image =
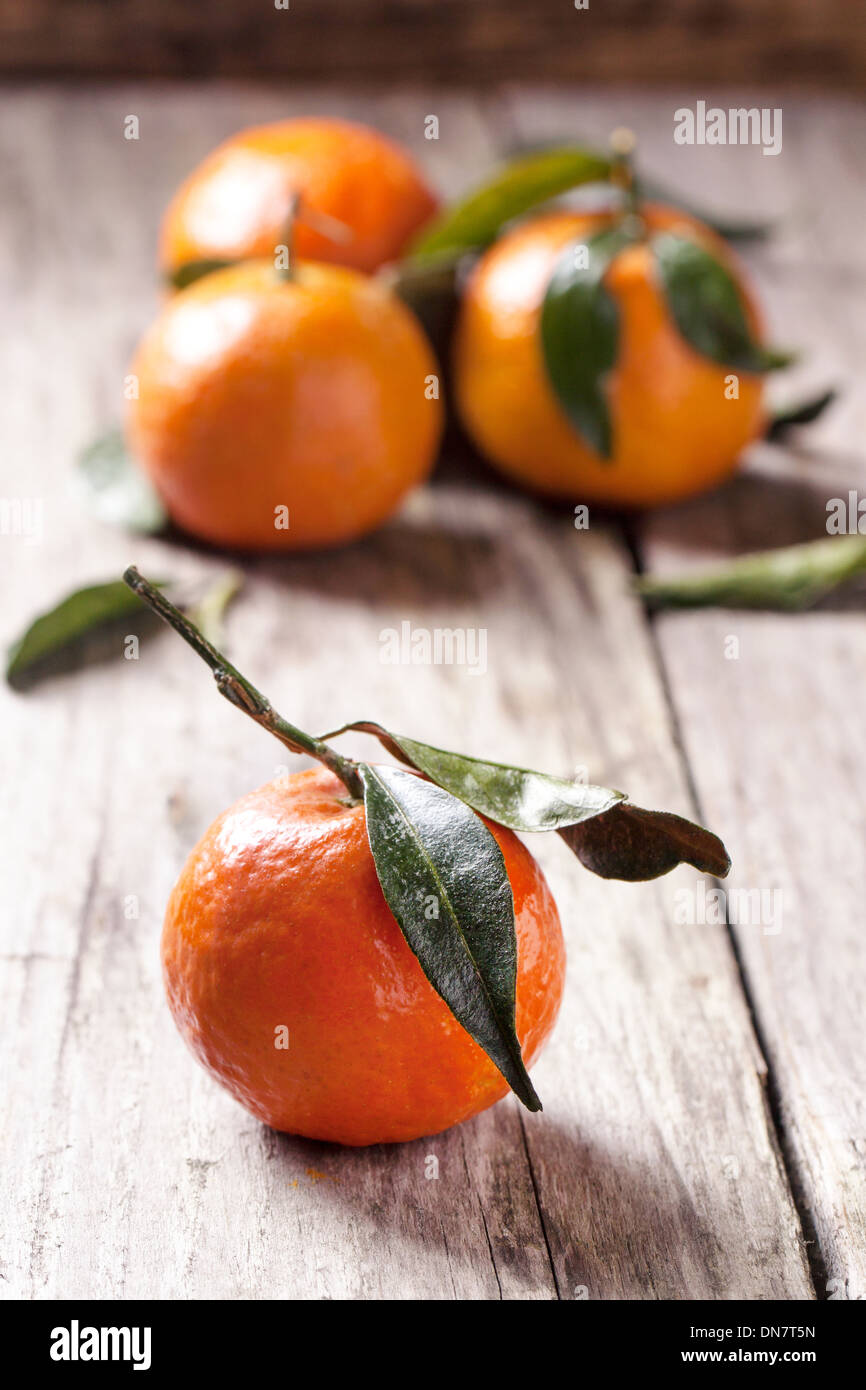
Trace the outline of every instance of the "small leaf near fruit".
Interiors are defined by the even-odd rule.
[[[546,292],[540,319],[541,346],[548,377],[562,409],[582,437],[602,459],[609,459],[612,452],[612,425],[605,393],[606,377],[617,361],[619,342],[619,312],[615,301],[604,285],[604,275],[617,255],[634,239],[627,229],[619,227],[603,230],[583,244],[571,244],[558,260]]]
[[[121,431],[115,430],[98,439],[81,453],[78,460],[78,479],[89,508],[100,520],[138,533],[151,534],[164,530],[168,522],[166,510],[147,476],[128,451]]]
[[[167,273],[166,277],[170,286],[176,290],[182,290],[205,276],[238,263],[232,259],[212,258],[202,258],[182,263]]]
[[[623,793],[608,788],[557,778],[544,773],[487,761],[443,750],[386,730],[371,721],[359,721],[321,737],[327,739],[350,730],[367,732],[375,735],[390,753],[420,771],[479,813],[517,832],[542,832],[573,824],[606,811],[624,799]]]
[[[542,1108],[525,1068],[515,1028],[517,953],[512,892],[501,850],[490,832],[474,812],[442,788],[402,769],[361,764],[368,838],[385,899],[426,976],[462,1026],[486,1052],[526,1107],[534,1112]]]
[[[625,802],[590,820],[560,830],[560,834],[585,867],[603,878],[630,881],[650,880],[665,874],[681,863],[687,863],[700,871],[724,878],[730,870],[730,859],[720,839],[712,833],[680,816],[665,812],[649,811]]]
[[[412,259],[437,257],[445,253],[459,253],[481,249],[492,243],[505,224],[542,203],[580,185],[607,179],[611,168],[610,158],[581,147],[567,146],[526,155],[509,163],[491,179],[464,199],[453,204],[425,230],[412,249]]]
[[[70,594],[54,607],[37,617],[8,651],[5,675],[8,683],[17,689],[32,683],[42,674],[46,674],[49,660],[57,655],[79,647],[91,634],[123,619],[141,616],[140,604],[124,583],[113,581],[82,588]]]
[[[793,355],[765,348],[754,338],[737,285],[729,271],[707,250],[692,239],[665,231],[652,238],[651,245],[655,255],[662,287],[673,318],[682,337],[701,355],[719,364],[755,373],[761,373],[791,364]]]

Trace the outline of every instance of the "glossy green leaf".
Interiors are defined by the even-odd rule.
[[[816,396],[806,399],[774,412],[764,436],[769,440],[777,440],[785,437],[791,428],[811,423],[820,417],[824,412],[837,398],[837,391],[832,388]]]
[[[451,205],[424,230],[412,249],[412,258],[427,258],[479,249],[489,245],[507,222],[575,186],[606,179],[610,174],[611,159],[590,150],[575,146],[564,146],[521,157],[509,163],[467,197]]]
[[[691,239],[669,232],[657,234],[651,241],[664,294],[680,334],[701,355],[720,364],[758,374],[787,365],[793,360],[792,355],[767,349],[757,342],[750,329],[738,287],[732,275],[711,253]]]
[[[724,878],[730,868],[730,860],[723,844],[717,836],[682,817],[665,812],[648,811],[626,802],[589,821],[561,830],[560,834],[585,867],[603,878],[636,881],[653,879],[667,873],[681,863],[688,863],[700,871]]]
[[[623,794],[611,789],[553,777],[543,773],[483,760],[443,750],[386,730],[372,721],[359,721],[322,736],[325,741],[349,730],[373,733],[393,756],[424,773],[434,782],[480,813],[502,825],[519,832],[540,832],[557,829],[598,815],[623,800]]]
[[[586,867],[602,876],[634,881],[657,877],[683,861],[705,871],[723,877],[730,864],[723,844],[715,835],[681,817],[632,806],[619,791],[550,777],[546,774],[454,754],[388,731],[374,721],[356,721],[321,736],[326,741],[348,731],[368,732],[378,738],[386,750],[488,818],[521,833],[558,830]]]
[[[866,536],[844,535],[742,556],[726,565],[707,570],[666,577],[646,576],[635,582],[638,591],[653,608],[692,608],[712,606],[797,610],[809,607],[839,587],[866,573]]]
[[[236,264],[235,260],[220,258],[204,258],[184,262],[166,274],[167,281],[171,287],[180,291],[204,276]]]
[[[517,952],[512,893],[500,847],[481,820],[465,805],[438,786],[402,769],[361,764],[368,838],[385,899],[428,980],[466,1031],[482,1047],[529,1110],[542,1109],[524,1065],[515,1027]]]
[[[122,581],[116,581],[86,587],[73,592],[52,608],[35,619],[7,653],[6,678],[12,686],[20,686],[33,678],[48,659],[78,644],[95,631],[121,619],[141,616],[141,606],[137,597]]]
[[[679,209],[710,227],[728,241],[764,240],[771,230],[771,224],[763,221],[721,216],[698,206],[668,186],[638,172],[635,178],[635,187],[639,199],[657,202]],[[590,147],[570,143],[564,146],[556,141],[522,143],[511,149],[510,162],[545,155],[551,156],[576,150],[583,153],[593,153]],[[611,197],[616,197],[621,206],[620,192],[607,183]],[[604,159],[602,155],[596,153],[595,158]],[[609,175],[609,170],[602,176],[606,179]]]
[[[613,259],[632,240],[627,231],[617,228],[604,230],[583,243],[572,243],[558,260],[545,295],[540,320],[541,345],[548,377],[563,411],[586,442],[605,460],[612,453],[612,427],[605,392],[606,377],[617,361],[619,336],[618,306],[604,285],[604,275]]]
[[[166,510],[146,475],[127,450],[122,433],[116,430],[105,435],[83,451],[78,460],[78,475],[81,491],[90,510],[102,521],[140,533],[154,533],[164,529],[168,521]]]

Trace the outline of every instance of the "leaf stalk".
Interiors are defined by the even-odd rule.
[[[363,786],[354,760],[346,758],[321,740],[306,733],[282,717],[263,694],[254,687],[201,632],[198,627],[131,565],[123,574],[124,581],[140,598],[185,640],[213,672],[216,686],[222,696],[268,731],[293,753],[311,756],[326,766],[344,783],[353,802],[363,801]]]

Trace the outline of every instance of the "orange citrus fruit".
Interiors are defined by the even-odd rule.
[[[679,333],[661,291],[650,250],[644,243],[627,247],[610,265],[604,283],[619,308],[619,357],[604,386],[613,425],[613,456],[605,461],[584,441],[559,404],[547,376],[539,333],[541,306],[556,263],[569,244],[586,240],[610,222],[610,214],[558,212],[529,220],[504,236],[482,257],[470,278],[462,304],[455,341],[454,388],[461,419],[480,451],[511,478],[538,492],[571,500],[640,507],[674,501],[712,487],[734,472],[740,452],[763,431],[762,377],[737,370],[737,398],[726,381],[733,370],[700,355]],[[640,209],[650,231],[675,230],[710,251],[735,278],[752,332],[758,333],[758,311],[726,246],[708,227],[676,210],[656,205]]]
[[[257,549],[292,549],[343,543],[379,525],[432,466],[441,431],[437,365],[424,333],[410,311],[379,282],[343,267],[297,264],[291,280],[280,280],[271,263],[251,261],[205,276],[168,301],[142,341],[132,367],[139,395],[128,404],[127,442],[152,479],[172,518],[190,533],[222,546]]]
[[[301,258],[343,264],[368,273],[401,256],[409,241],[432,216],[438,203],[407,153],[376,130],[335,119],[304,118],[245,129],[220,145],[185,180],[167,209],[160,233],[160,263],[167,273],[192,260],[267,258],[284,239],[284,227],[293,194],[301,195],[302,209],[339,220],[347,229],[346,240],[337,240],[315,226],[298,225],[294,241]]]
[[[318,768],[276,780],[244,797],[215,821],[191,854],[169,899],[162,941],[163,968],[170,1007],[180,1031],[198,1060],[254,1115],[277,1130],[354,1146],[408,1140],[447,1128],[494,1104],[509,1091],[503,1076],[455,1018],[423,973],[383,897],[367,836],[363,805],[349,803],[343,783],[329,770]],[[536,1058],[556,1019],[563,987],[564,947],[557,911],[545,879],[528,850],[512,832],[486,820],[503,853],[514,899],[518,956],[516,1026],[527,1066]]]

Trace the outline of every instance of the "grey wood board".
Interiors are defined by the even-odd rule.
[[[571,962],[563,1016],[535,1075],[546,1113],[525,1118],[512,1099],[454,1131],[404,1147],[345,1151],[273,1134],[252,1121],[190,1062],[162,1002],[157,945],[163,902],[188,850],[216,813],[285,765],[284,753],[216,697],[205,670],[168,633],[144,642],[139,662],[116,660],[18,696],[2,691],[6,801],[0,845],[6,921],[4,1009],[15,1048],[1,1142],[14,1203],[3,1239],[3,1293],[10,1297],[812,1297],[801,1234],[765,1098],[766,1073],[725,929],[677,927],[672,906],[689,873],[652,885],[610,885],[586,875],[552,836],[532,841],[560,904]],[[639,801],[689,813],[689,790],[646,618],[629,593],[630,558],[615,529],[576,533],[569,518],[461,470],[457,459],[378,536],[334,554],[256,561],[228,622],[231,655],[292,719],[315,730],[363,714],[436,742],[622,785]],[[266,94],[242,87],[30,90],[4,94],[0,139],[16,212],[3,220],[10,270],[4,281],[5,489],[43,500],[44,543],[4,537],[5,636],[75,583],[116,575],[128,561],[184,579],[218,572],[224,561],[196,549],[127,537],[89,521],[69,491],[72,452],[119,412],[124,362],[157,300],[151,273],[156,215],[180,175],[227,131],[250,121],[314,109],[367,118],[414,144],[449,192],[478,177],[505,139],[500,106],[421,92],[347,101],[327,91]],[[380,632],[405,620],[426,626],[486,626],[490,667],[483,678],[453,667],[388,667],[380,661]],[[432,152],[423,141],[423,115],[441,112],[443,136]],[[122,118],[140,114],[142,141],[123,142]]]

